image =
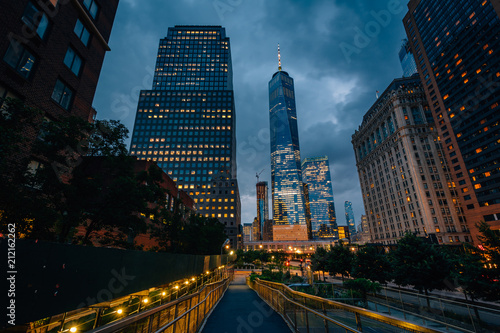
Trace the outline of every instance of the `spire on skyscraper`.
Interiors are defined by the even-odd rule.
[[[279,65],[278,70],[281,71],[282,69],[281,62],[280,47],[278,42],[278,61]]]

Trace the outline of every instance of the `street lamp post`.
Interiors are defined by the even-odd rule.
[[[223,250],[226,245],[230,242],[230,239],[229,238],[225,240],[221,247],[221,266],[223,262],[222,261]],[[221,279],[223,278],[222,274],[222,270],[221,273]]]

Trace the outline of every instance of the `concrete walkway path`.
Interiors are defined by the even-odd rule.
[[[246,284],[245,276],[241,275],[235,275],[234,281],[232,282],[221,301],[211,314],[201,332],[204,333],[252,333],[256,332],[261,333],[290,333],[291,331],[281,316],[274,311],[252,290]]]

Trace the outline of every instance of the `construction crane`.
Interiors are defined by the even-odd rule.
[[[261,173],[262,175],[262,172],[266,169],[262,169],[259,173],[256,173],[257,183],[259,182],[259,177]]]

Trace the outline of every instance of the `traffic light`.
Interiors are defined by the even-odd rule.
[[[287,259],[286,266],[288,267],[290,263],[289,262]]]

